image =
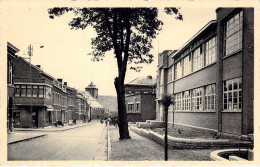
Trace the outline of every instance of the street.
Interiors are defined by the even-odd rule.
[[[42,132],[46,134],[46,136],[30,140],[8,145],[8,160],[94,160],[98,156],[105,153],[106,147],[106,134],[107,136],[105,124],[101,124],[95,121],[89,125],[65,131],[57,132]],[[29,132],[23,132],[26,133],[31,133]]]

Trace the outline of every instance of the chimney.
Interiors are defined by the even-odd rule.
[[[37,65],[35,66],[41,69],[41,65]]]
[[[64,79],[58,78],[57,80],[62,83],[62,80]]]
[[[63,84],[67,86],[67,82],[63,82],[65,83]]]

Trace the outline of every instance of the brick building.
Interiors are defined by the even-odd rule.
[[[14,119],[14,127],[29,128],[38,128],[47,126],[52,125],[57,121],[61,121],[66,124],[71,120],[81,120],[80,123],[87,119],[87,103],[86,96],[77,90],[68,86],[66,81],[63,83],[62,79],[56,79],[42,70],[40,65],[36,65],[31,64],[23,58],[15,55],[19,50],[12,45],[13,44],[8,43],[8,77],[8,84],[8,99],[13,96],[13,112],[8,113],[8,117],[10,120]]]
[[[216,20],[211,21],[206,25],[188,41],[177,51],[165,51],[159,55],[157,87],[157,120],[164,121],[163,108],[161,101],[161,97],[162,93],[170,93],[173,97],[174,105],[170,105],[168,121],[180,127],[190,127],[213,131],[221,132],[225,134],[244,135],[253,134],[253,121],[254,75],[254,12],[253,8],[218,8],[216,11]]]
[[[156,111],[155,109],[156,105],[155,100],[156,94],[155,96],[156,79],[153,79],[151,75],[146,77],[141,77],[137,78],[130,82],[126,84],[125,85],[125,98],[126,104],[127,116],[128,122],[144,122],[147,120],[154,120],[156,117]]]

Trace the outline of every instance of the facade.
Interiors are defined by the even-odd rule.
[[[7,65],[7,96],[8,94],[7,100],[8,104],[7,113],[7,126],[8,132],[13,132],[13,124],[14,120],[13,115],[13,108],[14,92],[15,90],[13,77],[14,77],[13,73],[13,69],[14,63],[13,65],[14,60],[16,57],[15,53],[19,52],[19,49],[12,45],[11,43],[7,42],[7,55],[8,53],[7,60],[8,58]]]
[[[253,8],[218,8],[216,11],[217,19],[209,22],[182,47],[177,51],[166,51],[159,55],[158,77],[157,84],[157,120],[163,121],[163,106],[161,103],[161,97],[162,93],[168,93],[172,95],[174,103],[169,109],[169,122],[182,126],[190,126],[229,134],[240,135],[244,135],[253,134],[253,116],[254,76],[254,13]]]
[[[92,81],[85,89],[84,95],[85,94],[86,96],[88,101],[87,102],[88,106],[88,110],[89,120],[98,119],[104,119],[105,115],[105,110],[103,106],[98,102],[98,88],[97,90],[96,85],[92,84],[94,83]]]
[[[125,96],[126,106],[127,116],[128,122],[144,122],[147,120],[154,120],[156,117],[156,111],[155,109],[156,105],[155,100],[156,94],[155,96],[156,79],[153,79],[151,75],[143,78],[137,78],[130,82],[126,84],[125,85]]]
[[[56,121],[61,121],[66,124],[78,120],[79,123],[87,120],[87,101],[86,96],[74,88],[69,87],[66,82],[63,83],[62,79],[56,79],[43,71],[39,65],[33,65],[31,64],[23,58],[15,55],[19,50],[9,43],[8,44],[8,99],[13,99],[13,105],[10,105],[8,109],[8,126],[12,127],[9,122],[13,122],[13,127],[26,128],[38,128],[53,125]]]

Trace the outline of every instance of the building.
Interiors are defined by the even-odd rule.
[[[212,131],[219,132],[223,134],[244,135],[253,134],[253,108],[254,86],[254,8],[218,8],[216,11],[216,20],[211,21],[206,25],[188,41],[177,51],[165,51],[159,55],[157,87],[157,120],[164,121],[163,108],[161,101],[161,94],[167,93],[172,95],[174,103],[169,109],[169,122],[179,127],[190,127]]]
[[[146,77],[141,77],[137,78],[126,84],[125,85],[125,96],[126,106],[127,116],[128,122],[144,122],[147,120],[154,120],[156,117],[156,109],[155,111],[156,105],[155,101],[156,95],[155,96],[156,83],[156,79],[153,79],[151,75]]]
[[[52,125],[57,121],[61,121],[66,124],[75,120],[78,122],[82,122],[87,120],[87,113],[88,109],[87,100],[85,94],[80,92],[74,88],[69,87],[65,81],[64,84],[62,79],[56,79],[42,70],[40,65],[34,65],[22,58],[14,54],[20,50],[8,42],[7,44],[8,54],[8,99],[13,99],[13,106],[11,100],[7,100],[11,102],[8,109],[8,126],[12,127],[12,121],[14,127],[25,128],[41,128]]]
[[[92,82],[85,88],[85,92],[84,92],[87,98],[87,103],[89,107],[88,111],[89,119],[89,120],[98,119],[104,119],[105,113],[104,108],[98,101],[98,88],[97,90],[96,85],[92,84],[94,83]]]
[[[8,132],[13,132],[13,124],[14,120],[13,113],[13,104],[15,88],[14,85],[14,81],[13,76],[14,78],[13,71],[13,63],[17,56],[15,55],[18,51],[19,53],[19,49],[12,45],[11,43],[7,42],[7,55],[8,53],[7,60],[8,58],[7,65],[7,96],[8,94],[7,101],[8,105],[7,112],[7,126]]]

